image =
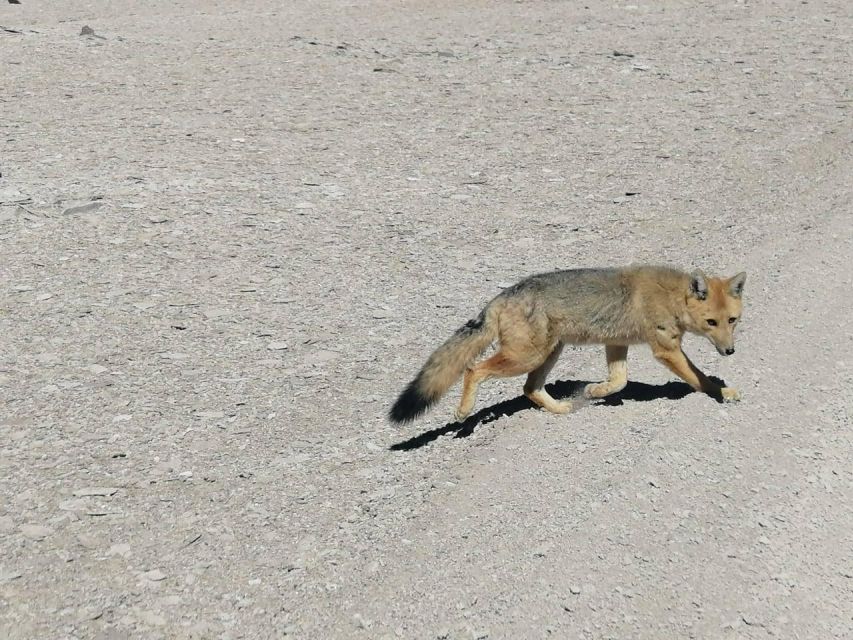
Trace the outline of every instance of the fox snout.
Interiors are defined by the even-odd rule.
[[[733,338],[733,336],[727,336],[722,339],[719,339],[715,336],[705,335],[714,346],[720,355],[725,356],[731,355],[735,353],[735,348]]]

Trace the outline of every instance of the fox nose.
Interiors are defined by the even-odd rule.
[[[725,349],[725,355],[730,355],[734,354],[735,350],[734,347],[730,347]]]

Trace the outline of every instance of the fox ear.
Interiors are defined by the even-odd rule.
[[[732,297],[739,298],[741,297],[746,278],[746,272],[741,272],[729,279],[728,284],[729,292]]]
[[[700,300],[706,300],[708,293],[708,288],[706,276],[701,270],[696,270],[691,273],[690,291],[693,296],[694,297]]]

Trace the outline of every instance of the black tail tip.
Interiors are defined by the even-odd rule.
[[[424,396],[418,387],[418,380],[416,379],[410,383],[397,399],[389,412],[389,421],[399,424],[409,422],[423,414],[436,400]]]

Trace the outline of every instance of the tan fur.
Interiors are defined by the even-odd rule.
[[[438,348],[429,358],[424,366],[420,375],[421,381],[420,388],[428,398],[440,398],[461,377],[463,373],[472,363],[492,343],[496,336],[495,332],[488,327],[484,332],[465,335],[458,332]]]
[[[523,391],[533,402],[551,412],[566,413],[572,404],[555,400],[544,389],[545,380],[565,344],[605,344],[609,379],[586,387],[587,397],[598,398],[620,391],[627,383],[627,354],[629,345],[648,343],[657,359],[694,388],[721,400],[739,400],[737,390],[719,387],[690,362],[680,347],[686,331],[706,336],[724,356],[734,350],[734,330],[741,313],[741,297],[745,273],[728,279],[710,278],[698,271],[690,274],[664,267],[637,266],[619,269],[573,270],[534,275],[505,290],[488,304],[477,321],[470,322],[435,352],[392,410],[392,420],[403,421],[416,416],[450,388],[464,371],[463,393],[455,417],[460,420],[468,416],[474,407],[478,384],[490,378],[529,374]],[[499,351],[481,363],[469,365],[496,338]],[[407,411],[406,402],[410,402],[414,393],[424,399],[415,410]]]

